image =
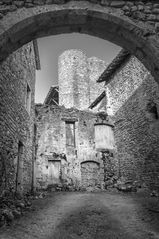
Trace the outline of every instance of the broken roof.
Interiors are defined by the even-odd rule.
[[[59,95],[59,87],[57,86],[51,86],[49,91],[44,101],[44,104],[50,104],[51,102],[52,100],[54,104],[57,105],[58,105]]]

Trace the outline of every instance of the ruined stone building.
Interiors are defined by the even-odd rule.
[[[104,70],[106,66],[106,63],[94,57],[92,58],[87,58],[85,54],[79,50],[67,50],[59,58],[59,71],[58,86],[51,87],[45,100],[43,105],[37,105],[36,108],[37,115],[36,119],[37,129],[37,151],[36,162],[37,168],[36,172],[37,186],[39,188],[45,188],[51,184],[61,184],[71,185],[78,189],[80,187],[86,188],[90,187],[97,188],[95,187],[101,188],[103,183],[103,163],[100,154],[95,150],[94,133],[94,124],[96,120],[96,114],[90,111],[88,108],[90,104],[103,90],[103,84],[101,85],[96,83],[99,76]]]
[[[96,120],[96,112],[105,110],[115,125],[114,132],[116,144],[113,156],[107,164],[108,173],[107,184],[113,185],[114,179],[121,177],[126,181],[137,181],[144,186],[158,188],[158,182],[159,168],[158,157],[159,153],[158,144],[159,134],[157,128],[159,124],[158,117],[159,91],[158,86],[151,75],[143,65],[134,57],[124,50],[120,52],[110,65],[106,66],[103,62],[95,60],[93,64],[86,57],[82,51],[65,51],[59,58],[59,85],[50,89],[43,106],[37,106],[38,115],[37,119],[38,137],[38,145],[37,158],[38,170],[37,177],[38,187],[46,187],[51,181],[54,173],[52,168],[58,168],[58,179],[60,182],[60,177],[65,182],[70,181],[79,186],[85,187],[97,185],[100,189],[103,182],[103,164],[100,153],[96,151],[94,133],[94,124]],[[102,84],[105,82],[105,88]],[[98,80],[98,85],[95,81]]]
[[[143,65],[126,51],[123,49],[110,65],[96,58],[87,58],[86,55],[79,50],[72,50],[64,52],[59,58],[59,71],[58,86],[52,86],[50,89],[43,105],[36,105],[36,111],[34,105],[35,83],[35,71],[40,68],[37,46],[35,41],[24,46],[7,58],[0,67],[0,88],[1,96],[0,127],[0,188],[2,192],[4,189],[17,190],[21,192],[30,191],[33,187],[44,188],[53,183],[68,185],[72,185],[76,188],[103,188],[104,175],[103,162],[100,153],[96,151],[94,133],[94,124],[96,120],[96,113],[99,111],[106,111],[111,119],[114,123],[114,135],[116,144],[113,156],[107,164],[107,185],[112,185],[114,178],[122,177],[125,180],[139,181],[141,185],[154,189],[158,189],[159,184],[158,141],[158,110],[159,98],[158,86],[153,77]]]
[[[101,61],[101,70],[95,74],[96,64],[95,58],[87,59],[81,52],[74,59],[70,56],[70,66],[74,61],[76,71],[71,71],[72,67],[66,69],[67,75],[63,71],[59,72],[59,78],[63,79],[63,83],[59,87],[54,94],[53,108],[73,109],[80,112],[87,112],[94,115],[96,111],[106,108],[109,115],[114,121],[115,125],[114,131],[115,135],[117,156],[116,166],[119,175],[127,179],[138,180],[151,187],[158,188],[159,179],[158,172],[158,86],[154,81],[158,82],[159,76],[159,6],[157,1],[111,1],[100,0],[80,1],[50,0],[44,1],[24,0],[18,1],[0,0],[0,9],[0,40],[0,131],[0,193],[5,189],[12,189],[25,192],[31,189],[34,183],[34,166],[35,153],[37,153],[37,163],[38,158],[48,154],[52,149],[48,150],[46,146],[38,156],[38,148],[34,149],[36,128],[34,124],[34,113],[35,70],[39,68],[39,64],[36,43],[28,43],[36,38],[56,34],[77,32],[99,37],[112,42],[128,50],[131,54],[127,52],[121,53],[107,68],[100,77],[103,67]],[[102,84],[90,84],[96,74],[99,81],[106,82],[105,90],[101,90]],[[68,57],[63,55],[58,69],[64,69]],[[49,111],[51,107],[44,106],[37,110],[38,115],[44,109]],[[81,84],[73,84],[75,78],[80,78]],[[130,55],[135,55],[144,65],[144,66],[135,58]],[[70,129],[76,128],[77,120]],[[37,121],[40,125],[40,116],[37,116]],[[36,143],[40,140],[37,132]],[[41,114],[41,121],[45,117]],[[154,79],[147,69],[153,74]],[[69,78],[72,73],[73,77]]]

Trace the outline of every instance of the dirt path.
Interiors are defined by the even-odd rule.
[[[23,217],[18,220],[16,220],[12,226],[0,230],[0,239],[32,239],[36,238],[41,239],[120,239],[159,239],[159,218],[153,218],[153,215],[146,214],[147,212],[141,207],[142,198],[138,198],[135,196],[125,195],[113,193],[53,193],[53,194],[44,199],[39,199],[34,202],[34,211],[27,212]]]

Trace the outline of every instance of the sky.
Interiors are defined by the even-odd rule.
[[[94,56],[99,58],[103,60],[107,63],[110,63],[116,55],[117,55],[121,48],[114,44],[105,40],[95,37],[84,34],[73,33],[69,34],[64,34],[53,36],[38,39],[39,52],[40,56],[41,70],[36,71],[36,79],[35,102],[38,103],[43,103],[46,96],[49,90],[52,85],[58,85],[58,58],[65,50],[72,49],[79,49],[86,53],[87,57],[91,57]]]

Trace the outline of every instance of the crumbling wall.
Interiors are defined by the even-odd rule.
[[[38,113],[36,122],[37,124],[37,161],[37,188],[45,188],[51,183],[49,177],[49,168],[48,161],[53,161],[58,159],[61,163],[61,183],[66,184],[73,184],[77,188],[82,187],[81,182],[81,163],[95,161],[100,167],[100,174],[99,178],[98,185],[102,186],[104,169],[103,168],[103,163],[100,154],[96,152],[95,148],[94,137],[94,126],[96,115],[88,111],[80,111],[74,108],[66,109],[65,107],[47,106],[37,106],[36,108]],[[75,132],[75,145],[67,145],[66,134],[66,122],[74,122]],[[52,185],[54,182],[52,180]]]
[[[115,137],[118,154],[119,171],[119,175],[124,177],[127,180],[138,180],[144,185],[154,189],[159,188],[159,163],[158,159],[159,155],[159,149],[158,145],[159,139],[159,121],[158,117],[159,95],[159,89],[157,84],[151,75],[143,65],[135,57],[131,57],[131,59],[121,67],[106,87],[108,113],[114,118],[115,124]]]
[[[33,46],[31,42],[21,48],[17,51],[8,57],[7,60],[2,63],[0,67],[0,96],[1,100],[0,105],[0,191],[2,192],[4,189],[15,190],[16,184],[16,178],[18,163],[18,148],[19,142],[23,144],[23,149],[21,161],[20,163],[21,167],[21,185],[18,185],[21,191],[26,191],[31,189],[32,179],[32,150],[34,115],[34,102],[35,80],[35,67]],[[30,113],[28,113],[26,108],[26,104],[27,84],[31,91]]]

